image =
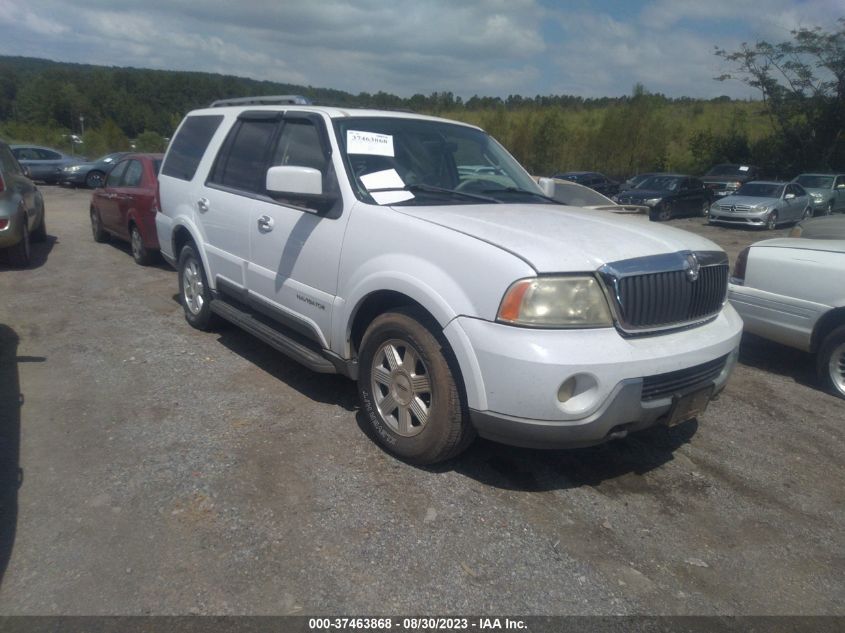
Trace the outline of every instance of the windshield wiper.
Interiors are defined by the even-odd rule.
[[[423,184],[410,184],[403,187],[398,187],[382,188],[369,190],[370,193],[398,191],[407,191],[413,193],[431,193],[453,195],[485,202],[498,204],[502,202],[494,198],[482,195],[465,192],[453,189],[443,188],[431,185]]]
[[[519,194],[528,195],[548,201],[557,204],[562,204],[562,203],[549,196],[528,190],[515,187],[508,187],[504,188],[499,188],[482,190],[482,193],[491,194]]]

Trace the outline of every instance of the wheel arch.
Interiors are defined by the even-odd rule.
[[[814,328],[812,334],[810,351],[814,353],[819,350],[824,340],[833,330],[842,325],[845,325],[845,306],[835,308],[827,312],[819,319]]]
[[[172,227],[171,240],[173,248],[173,256],[178,268],[178,261],[182,248],[189,243],[193,244],[197,253],[201,260],[209,285],[212,289],[216,289],[216,283],[211,275],[205,251],[201,246],[202,242],[197,238],[198,232],[195,228],[183,222],[181,222]]]

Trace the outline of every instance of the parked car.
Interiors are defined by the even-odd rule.
[[[768,181],[757,181],[744,184],[735,194],[716,201],[710,208],[709,223],[724,223],[763,227],[773,230],[780,224],[787,222],[796,222],[812,216],[812,208],[809,196],[800,184]]]
[[[458,454],[477,434],[502,442],[544,448],[587,445],[607,441],[658,423],[673,424],[698,416],[724,386],[737,358],[741,321],[726,301],[728,268],[725,252],[703,237],[626,217],[551,204],[528,174],[494,139],[475,126],[416,114],[308,106],[226,104],[188,113],[171,141],[159,178],[160,211],[155,218],[162,255],[177,268],[178,292],[189,325],[208,330],[215,315],[230,321],[315,371],[342,374],[357,380],[362,413],[374,436],[389,452],[413,463],[433,463]],[[462,165],[495,164],[501,174],[469,173]]]
[[[159,247],[155,224],[157,175],[161,166],[162,154],[136,154],[125,155],[109,172],[104,187],[94,191],[90,207],[90,217],[93,237],[96,242],[104,242],[111,236],[130,242],[133,257],[138,264],[145,265],[152,261]]]
[[[115,152],[102,156],[95,160],[66,166],[62,169],[60,180],[61,184],[76,186],[83,186],[93,189],[103,186],[107,174],[117,163],[120,159],[127,155],[127,152]]]
[[[611,180],[602,174],[597,172],[575,171],[567,172],[555,174],[552,178],[568,180],[586,186],[599,192],[607,196],[611,196],[619,191],[619,183]]]
[[[845,239],[845,216],[841,215],[836,216],[812,218],[802,221],[795,225],[790,232],[789,237],[799,237],[807,239]]]
[[[712,191],[714,198],[718,198],[731,195],[747,182],[759,179],[763,176],[760,168],[754,166],[738,164],[719,164],[712,167],[702,178],[706,187]]]
[[[643,181],[653,176],[661,175],[661,172],[652,172],[650,173],[643,173],[632,176],[620,184],[619,191],[625,191],[637,188]]]
[[[706,215],[712,200],[712,194],[699,179],[684,174],[659,174],[646,179],[635,189],[624,191],[614,196],[613,200],[620,204],[646,205],[649,209],[649,218],[653,221],[666,221],[673,217],[688,215]]]
[[[62,169],[67,166],[78,164],[86,160],[84,157],[71,156],[52,148],[30,145],[10,145],[11,151],[14,156],[22,166],[28,169],[31,180],[53,184],[58,183],[61,178]]]
[[[31,180],[24,175],[24,170],[15,158],[5,142],[0,141],[0,251],[4,252],[10,265],[23,268],[29,264],[31,257],[31,241],[42,241],[46,239],[46,227],[45,208],[42,194]]]
[[[831,240],[782,238],[758,242],[743,250],[738,256],[731,280],[729,300],[743,318],[745,331],[788,346],[816,354],[818,374],[825,387],[840,398],[845,398],[845,286],[841,283],[845,270],[845,239]]]
[[[835,212],[845,211],[845,174],[834,174],[809,173],[799,175],[792,181],[802,186],[811,197],[814,215],[829,215]]]
[[[561,204],[588,209],[608,211],[619,213],[644,213],[648,211],[648,207],[630,204],[620,204],[590,188],[568,180],[544,178],[534,178],[548,196]]]

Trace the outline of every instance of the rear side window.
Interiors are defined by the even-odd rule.
[[[129,161],[122,161],[112,168],[107,177],[105,187],[115,187],[119,186],[122,174],[125,172]]]
[[[217,158],[208,182],[230,188],[256,193],[263,192],[266,173],[267,156],[271,141],[278,127],[278,121],[271,120],[242,120],[237,123],[225,141]]]
[[[2,169],[2,173],[10,175],[13,174],[20,174],[20,170],[17,162],[7,147],[0,147],[0,166]]]
[[[125,187],[136,187],[140,186],[143,173],[143,165],[137,160],[131,160],[122,177],[120,186]]]
[[[183,124],[173,142],[162,169],[162,174],[189,181],[193,179],[197,168],[210,141],[223,119],[222,115],[199,115],[189,117]]]

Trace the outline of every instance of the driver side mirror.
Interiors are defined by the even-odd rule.
[[[794,193],[788,193],[783,197],[787,200],[791,200],[795,198],[796,197]]]
[[[542,191],[545,196],[550,197],[554,197],[555,191],[556,190],[555,185],[554,179],[550,178],[542,177],[538,179],[538,184]]]
[[[269,168],[266,175],[265,184],[266,191],[270,197],[282,199],[289,201],[295,206],[300,206],[309,210],[328,211],[340,197],[336,193],[323,193],[323,174],[318,170],[313,168],[300,166],[275,166]]]

